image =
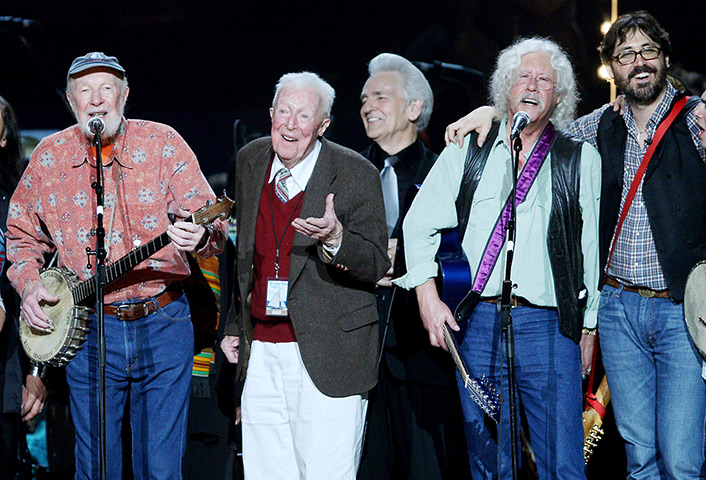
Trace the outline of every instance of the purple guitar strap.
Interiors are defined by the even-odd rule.
[[[498,258],[506,237],[506,228],[510,217],[512,205],[511,200],[512,193],[510,193],[492,231],[487,243],[474,280],[472,290],[480,295],[487,283]],[[523,202],[548,154],[556,135],[555,127],[549,121],[525,165],[517,181],[516,200],[517,206]]]

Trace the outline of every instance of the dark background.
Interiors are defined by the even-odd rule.
[[[579,75],[582,98],[579,111],[584,114],[608,100],[608,85],[597,78],[599,25],[611,15],[609,0],[443,0],[410,2],[398,0],[343,2],[303,1],[287,3],[263,1],[192,0],[46,1],[3,0],[0,14],[36,20],[42,25],[23,29],[0,25],[0,93],[13,105],[24,129],[61,129],[73,123],[58,94],[64,90],[66,70],[74,57],[96,50],[117,56],[127,71],[131,90],[126,116],[169,123],[179,131],[196,152],[207,175],[222,170],[233,153],[232,121],[241,117],[251,135],[269,131],[268,110],[277,78],[288,71],[312,70],[323,76],[337,91],[333,123],[327,136],[354,149],[362,149],[367,143],[358,113],[360,91],[366,78],[367,61],[380,52],[395,52],[415,61],[454,63],[489,75],[499,49],[506,47],[517,35],[544,35],[557,40],[570,53]],[[703,36],[706,1],[620,1],[619,14],[643,7],[652,12],[672,35],[674,51],[671,62],[697,72],[706,70]],[[436,93],[436,107],[428,133],[433,149],[440,151],[443,127],[486,99],[485,79],[469,74],[450,74],[436,69],[426,72]]]
[[[66,71],[74,57],[96,50],[118,57],[128,74],[131,91],[125,116],[164,122],[176,128],[196,152],[207,175],[224,171],[233,155],[233,121],[241,118],[250,137],[269,132],[268,110],[276,81],[284,72],[310,70],[321,74],[338,91],[328,138],[360,151],[367,143],[359,115],[359,95],[367,74],[367,61],[380,52],[398,53],[413,61],[450,63],[464,67],[463,72],[433,68],[425,72],[435,91],[436,106],[425,138],[438,153],[443,146],[442,134],[444,126],[486,100],[485,84],[499,50],[509,45],[516,36],[542,35],[553,38],[569,52],[578,73],[582,99],[579,112],[586,113],[609,100],[609,84],[597,78],[599,25],[610,17],[610,0],[477,0],[309,2],[194,0],[35,1],[1,0],[0,14],[37,21],[27,28],[0,21],[0,92],[14,107],[23,129],[62,129],[74,123],[62,100]],[[642,8],[654,14],[671,34],[673,46],[672,63],[685,80],[692,78],[679,69],[698,73],[706,71],[705,35],[706,3],[702,0],[620,1],[619,14]],[[624,453],[609,412],[606,422],[606,438],[599,446],[589,467],[589,478],[625,478]],[[225,455],[205,448],[192,449],[200,458],[189,459],[188,478],[214,478],[207,465],[222,467]],[[695,94],[704,90],[703,78],[695,78]]]

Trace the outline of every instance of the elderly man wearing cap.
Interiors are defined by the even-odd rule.
[[[14,263],[7,274],[22,298],[22,316],[29,327],[50,332],[56,327],[39,305],[55,303],[60,299],[47,291],[39,278],[45,254],[58,252],[58,265],[84,280],[93,276],[85,250],[97,248],[92,231],[95,227],[96,201],[91,191],[96,174],[96,158],[87,122],[100,116],[106,126],[101,135],[104,182],[107,264],[113,263],[166,230],[172,242],[105,289],[107,449],[107,478],[121,478],[121,426],[125,403],[129,400],[134,478],[181,478],[181,459],[184,449],[193,348],[193,333],[187,302],[178,282],[190,274],[185,254],[192,251],[205,258],[222,250],[226,226],[220,221],[206,227],[182,221],[170,223],[169,212],[182,218],[215,198],[192,151],[178,133],[166,125],[140,120],[125,120],[123,113],[129,91],[125,71],[116,58],[96,51],[75,59],[68,72],[66,93],[78,124],[45,138],[35,149],[20,184],[11,199],[8,223],[8,258]],[[97,341],[95,316],[90,317],[86,343],[66,368],[71,396],[71,409],[76,431],[76,478],[98,478],[99,451]]]

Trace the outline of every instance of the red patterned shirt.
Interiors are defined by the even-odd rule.
[[[96,177],[94,148],[76,125],[43,139],[33,152],[28,166],[10,202],[8,217],[8,259],[13,263],[7,274],[18,293],[29,284],[39,281],[39,271],[43,266],[45,253],[58,250],[58,266],[67,268],[84,280],[95,274],[95,256],[90,259],[92,269],[87,268],[86,248],[95,249],[95,237],[90,233],[96,225],[96,206],[95,193],[91,186]],[[148,121],[123,119],[121,130],[110,155],[103,159],[105,211],[103,217],[108,252],[107,265],[115,262],[137,247],[162,234],[170,223],[168,212],[179,206],[192,213],[216,197],[202,173],[195,155],[177,132],[169,126]],[[190,274],[186,256],[170,243],[106,289],[106,303],[155,296],[171,283],[182,279]],[[222,250],[226,236],[226,223],[217,220],[207,243],[198,253],[202,257],[212,256]]]

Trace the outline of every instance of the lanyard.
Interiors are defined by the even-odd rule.
[[[273,206],[274,202],[274,196],[275,182],[273,179],[270,191],[270,211],[273,231],[276,248],[275,265],[275,278],[279,279],[279,268],[280,248],[287,231],[295,216],[301,201],[304,195],[304,191],[301,192],[291,216],[285,227],[281,237],[277,237]]]

